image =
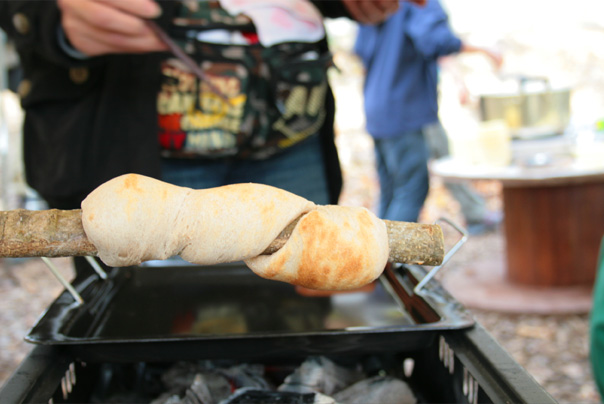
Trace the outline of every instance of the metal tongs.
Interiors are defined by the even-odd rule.
[[[182,61],[200,80],[206,84],[211,91],[217,95],[228,104],[230,104],[229,98],[219,89],[212,83],[210,78],[206,75],[197,63],[179,46],[174,41],[154,20],[146,20],[146,24],[180,61]]]

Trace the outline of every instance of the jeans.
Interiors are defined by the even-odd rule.
[[[180,186],[196,189],[203,189],[238,183],[257,183],[269,185],[280,188],[305,198],[317,204],[325,205],[329,203],[329,197],[321,144],[319,136],[315,135],[288,150],[264,160],[208,159],[162,159],[162,180]]]
[[[429,175],[427,165],[429,158],[441,158],[449,155],[448,137],[440,122],[436,122],[425,126],[419,130],[405,132],[394,138],[384,139],[374,139],[381,192],[379,209],[380,217],[387,220],[393,220],[413,222],[417,221],[429,190]],[[486,203],[482,197],[472,190],[468,184],[460,183],[445,182],[444,185],[459,203],[467,224],[482,223],[486,213]]]
[[[402,133],[399,137],[382,139],[374,138],[377,168],[380,185],[379,215],[382,219],[399,221],[416,222],[428,193],[429,185],[429,179],[427,163],[429,154],[424,137],[423,129]]]

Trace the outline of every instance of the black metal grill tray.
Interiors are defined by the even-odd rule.
[[[466,328],[474,324],[474,318],[443,289],[435,282],[431,282],[421,296],[411,293],[413,286],[425,271],[420,267],[399,266],[384,273],[371,292],[342,293],[321,297],[311,297],[300,294],[293,285],[259,278],[241,263],[206,267],[189,266],[116,268],[111,271],[107,280],[102,280],[92,271],[78,273],[72,284],[85,301],[80,305],[65,291],[51,305],[26,337],[27,341],[38,344],[60,346],[82,360],[95,361],[163,361],[221,358],[247,359],[344,353],[370,353],[419,349],[431,344],[439,331]]]

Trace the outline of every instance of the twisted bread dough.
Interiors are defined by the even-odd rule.
[[[110,266],[128,266],[151,260],[164,259],[177,255],[192,263],[206,265],[243,260],[258,276],[316,289],[340,290],[360,287],[376,279],[382,271],[388,259],[388,239],[385,224],[366,209],[337,206],[318,206],[305,199],[281,189],[259,184],[237,184],[202,190],[194,190],[169,184],[137,174],[128,174],[113,179],[95,189],[82,203],[82,224],[87,237],[95,246],[102,261]],[[286,226],[303,214],[284,247],[270,256],[260,255]]]
[[[388,239],[385,224],[365,208],[328,205],[319,206],[302,217],[284,246],[272,255],[263,255],[245,260],[246,265],[261,277],[282,281],[312,289],[327,290],[343,290],[359,288],[375,280],[383,271],[388,259]]]

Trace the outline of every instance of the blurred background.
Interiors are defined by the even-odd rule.
[[[454,157],[469,160],[476,159],[467,149],[482,133],[480,97],[491,94],[513,94],[519,90],[518,76],[534,79],[527,88],[537,92],[547,89],[560,90],[569,94],[568,117],[560,136],[568,139],[566,152],[580,155],[597,165],[604,157],[596,148],[604,130],[604,3],[598,0],[578,0],[572,3],[541,0],[493,0],[442,0],[454,29],[461,37],[475,44],[494,48],[504,56],[502,69],[498,73],[482,55],[463,55],[452,57],[440,74],[441,119],[449,135]],[[600,399],[595,387],[588,359],[588,333],[589,307],[551,312],[490,310],[475,301],[468,303],[465,289],[448,287],[450,293],[472,310],[478,320],[542,386],[560,402],[598,403]],[[345,183],[341,203],[345,205],[364,206],[375,211],[379,189],[375,171],[372,138],[365,132],[362,100],[363,68],[351,51],[357,28],[350,20],[339,19],[328,22],[329,39],[338,69],[330,72],[337,103],[336,130]],[[6,380],[30,349],[22,339],[62,288],[40,260],[5,260],[0,261],[0,326],[0,385]],[[45,206],[25,185],[20,158],[20,126],[22,117],[16,92],[5,90],[9,85],[18,92],[19,72],[8,69],[19,64],[9,45],[4,45],[1,52],[0,149],[1,209],[22,207],[35,209]],[[446,286],[458,284],[476,271],[499,270],[505,260],[504,229],[500,227],[491,232],[471,237],[437,278]],[[458,203],[448,194],[439,176],[432,176],[429,197],[419,221],[429,223],[443,216],[463,225]],[[472,182],[473,187],[485,197],[490,208],[495,211],[502,211],[501,184],[493,179]],[[56,259],[56,264],[67,278],[71,277],[68,259]],[[489,262],[495,265],[475,267],[477,262]],[[522,136],[547,136],[530,131]],[[602,205],[604,201],[592,201]]]

